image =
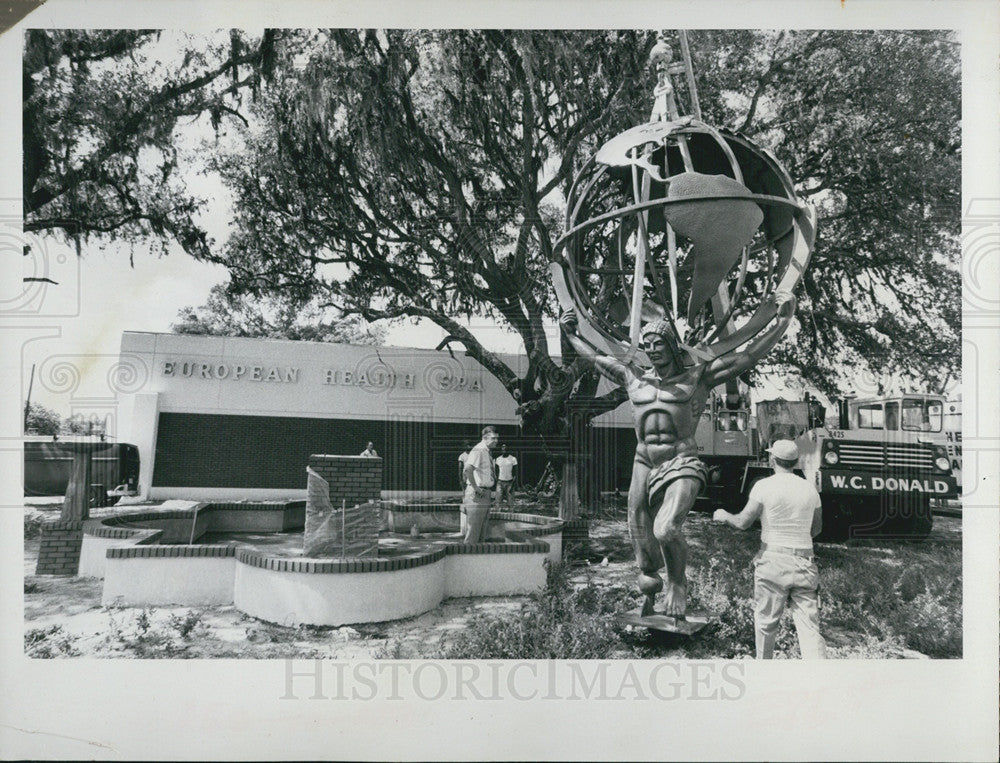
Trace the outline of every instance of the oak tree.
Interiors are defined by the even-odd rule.
[[[430,319],[504,384],[528,428],[569,455],[567,476],[591,418],[623,401],[620,389],[599,395],[597,377],[565,347],[559,359],[544,330],[556,311],[547,270],[561,226],[566,189],[585,159],[612,135],[648,119],[654,77],[645,64],[656,37],[653,31],[351,30],[266,31],[259,39],[233,31],[228,43],[188,40],[178,61],[151,67],[158,77],[132,75],[135,57],[156,34],[41,32],[25,41],[26,226],[77,235],[175,239],[193,256],[227,265],[231,294],[308,301],[368,320]],[[797,330],[771,358],[826,392],[847,391],[861,370],[878,376],[902,369],[925,388],[939,388],[960,372],[959,211],[961,154],[958,46],[947,31],[703,31],[689,34],[698,90],[705,121],[743,133],[774,152],[820,215],[817,245],[800,294]],[[233,232],[223,244],[210,241],[197,222],[201,203],[178,178],[177,124],[198,115],[229,124],[229,136],[202,157],[233,193]],[[525,374],[516,374],[477,338],[475,323],[486,319],[518,334],[529,362]]]

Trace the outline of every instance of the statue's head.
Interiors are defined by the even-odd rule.
[[[683,369],[682,358],[674,328],[667,320],[661,319],[646,324],[641,331],[643,349],[656,369],[668,369],[672,367],[677,370]]]

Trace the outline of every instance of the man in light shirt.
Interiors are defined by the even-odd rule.
[[[463,493],[466,486],[465,472],[465,465],[472,447],[471,443],[466,440],[463,444],[463,452],[458,456],[459,468],[459,475],[460,483]]]
[[[799,457],[798,447],[791,440],[777,440],[768,450],[774,474],[755,483],[743,510],[735,516],[719,508],[713,515],[714,520],[746,531],[759,517],[762,527],[760,552],[754,557],[754,607],[756,654],[758,659],[771,659],[780,619],[787,603],[791,610],[803,658],[821,659],[826,657],[825,646],[819,626],[818,570],[814,560],[812,539],[821,531],[821,501],[818,492],[809,482],[793,473]]]
[[[498,484],[497,506],[502,505],[506,501],[508,508],[513,508],[512,503],[512,489],[514,482],[514,470],[518,463],[516,457],[508,454],[506,445],[501,445],[501,455],[497,457],[495,461],[498,474],[497,478]]]
[[[464,537],[466,531],[467,519],[464,503],[464,495],[467,484],[465,473],[465,466],[473,445],[468,441],[463,441],[463,452],[458,456],[459,470],[459,480],[463,496],[463,502],[460,508],[460,534]]]
[[[495,479],[494,463],[489,450],[497,444],[499,437],[494,426],[488,426],[483,429],[481,442],[472,448],[465,463],[464,473],[466,486],[462,511],[467,517],[462,542],[469,544],[483,542],[487,534],[487,522]]]

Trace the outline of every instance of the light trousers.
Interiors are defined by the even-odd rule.
[[[488,534],[488,517],[491,506],[491,488],[485,488],[477,489],[470,485],[466,489],[461,509],[466,518],[463,535],[463,543],[468,544],[484,542]]]
[[[756,653],[758,659],[772,659],[780,619],[786,606],[791,610],[801,654],[804,659],[825,659],[826,647],[819,626],[818,570],[813,559],[775,551],[761,551],[754,560],[754,609]]]

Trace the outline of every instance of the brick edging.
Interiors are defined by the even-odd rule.
[[[209,557],[232,557],[236,555],[235,546],[223,545],[214,546],[208,545],[191,546],[183,545],[165,545],[163,546],[138,546],[111,548],[107,549],[106,557],[110,559],[137,558],[186,558]]]
[[[451,555],[480,555],[526,553],[548,553],[549,545],[543,542],[520,542],[514,543],[487,542],[469,545],[452,543],[420,552],[387,558],[330,560],[314,559],[303,559],[269,556],[251,547],[227,545],[223,546],[134,546],[107,549],[106,556],[110,559],[236,557],[237,561],[250,566],[279,571],[306,573],[345,573],[386,572],[418,567],[433,563]]]
[[[354,559],[332,560],[283,558],[269,556],[250,548],[240,548],[236,555],[237,561],[246,565],[274,571],[319,574],[384,572],[421,567],[441,560],[447,553],[446,548],[431,549],[425,552],[383,559]]]
[[[547,553],[550,549],[548,543],[537,541],[515,543],[489,542],[473,544],[450,543],[426,551],[387,558],[334,560],[302,559],[269,556],[250,547],[240,547],[236,554],[237,561],[246,565],[277,571],[317,574],[383,572],[414,568],[430,564],[450,555],[474,555],[532,553]]]
[[[42,522],[40,526],[42,530],[64,530],[71,531],[82,530],[84,524],[84,520],[48,520]]]
[[[177,558],[214,558],[235,557],[239,563],[272,570],[305,573],[335,573],[384,572],[418,567],[433,563],[449,555],[476,555],[550,552],[549,544],[534,537],[559,532],[570,524],[560,519],[517,512],[495,512],[490,517],[502,521],[515,521],[536,526],[512,531],[508,542],[486,542],[468,545],[456,542],[446,542],[422,551],[386,558],[362,559],[310,559],[270,556],[250,546],[236,545],[150,545],[164,533],[162,529],[129,527],[130,523],[147,521],[181,519],[194,520],[195,515],[206,516],[218,511],[285,511],[305,507],[305,500],[243,503],[239,502],[204,502],[190,508],[159,512],[143,511],[81,522],[54,522],[49,524],[68,530],[81,530],[91,536],[112,539],[133,540],[133,545],[106,549],[106,557],[110,559]],[[428,504],[417,506],[393,507],[382,504],[387,510],[427,511],[458,510],[458,504]],[[339,458],[362,459],[358,455]]]

